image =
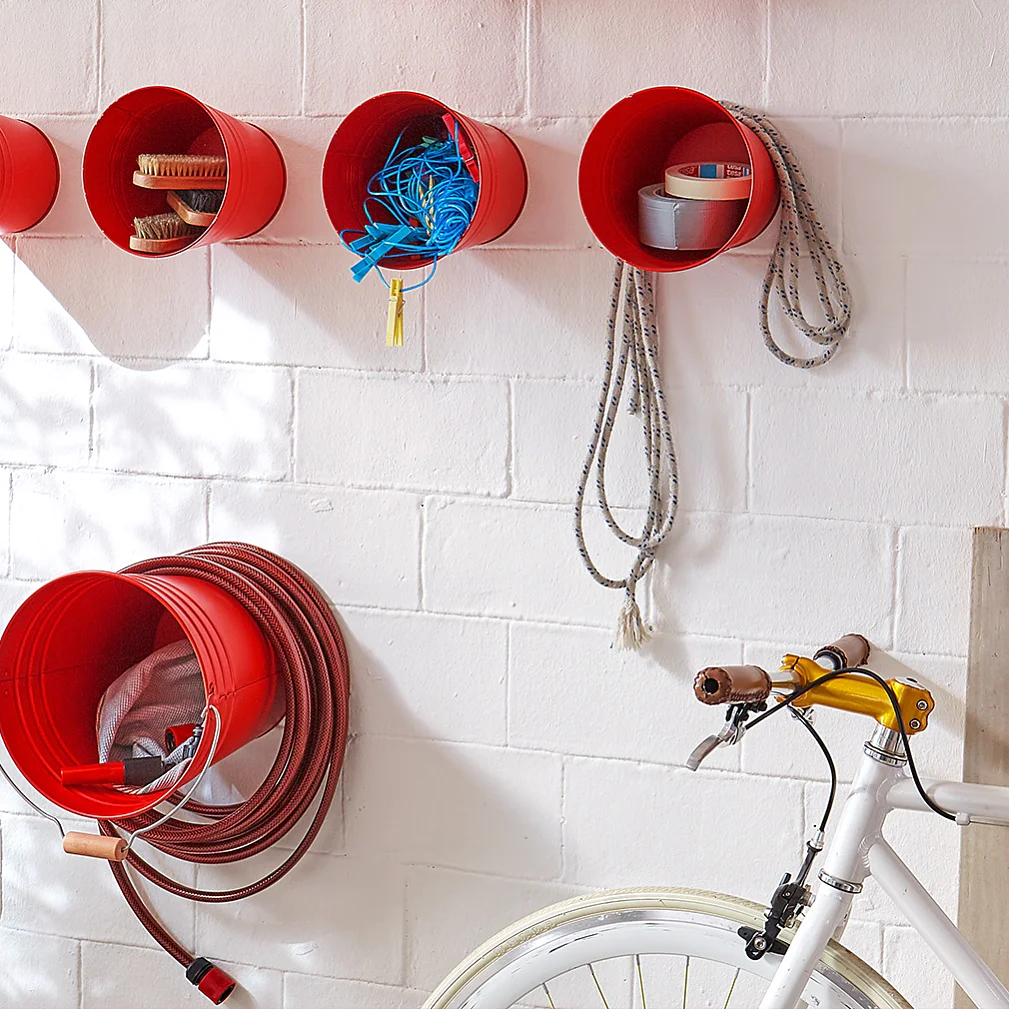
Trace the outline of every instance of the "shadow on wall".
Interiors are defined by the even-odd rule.
[[[259,896],[222,908],[200,905],[197,909],[197,941],[235,961],[310,974],[402,984],[407,886],[415,874],[446,866],[453,881],[470,878],[477,888],[484,882],[481,872],[551,878],[559,873],[560,766],[554,758],[424,739],[432,730],[413,717],[392,677],[377,657],[360,646],[342,618],[354,670],[369,669],[368,704],[385,706],[388,719],[413,737],[356,736],[349,749],[343,789],[343,815],[336,804],[309,854],[287,878]],[[527,893],[526,905],[478,903],[479,913],[466,906],[467,928],[461,932],[456,918],[420,907],[425,961],[437,950],[439,970],[446,970],[482,935],[489,935],[519,915],[563,894],[541,893],[530,884],[500,880]],[[199,870],[201,886],[235,886],[277,863],[280,851],[247,862]],[[222,763],[220,771],[245,794],[256,784],[246,750]],[[273,745],[267,737],[255,745],[264,771]],[[294,847],[307,824],[307,815],[282,845]],[[396,676],[409,676],[409,667],[397,669]],[[542,772],[556,770],[552,780]]]
[[[235,369],[182,365],[154,376],[139,376],[121,368],[102,364],[97,367],[93,400],[95,432],[94,449],[99,467],[120,471],[153,472],[182,477],[229,476],[248,479],[281,480],[289,477],[292,413],[291,377],[284,371],[263,368]]]
[[[421,363],[421,329],[425,292],[413,291],[406,296],[404,347],[391,353],[384,344],[388,294],[377,274],[369,274],[360,284],[351,279],[350,268],[356,259],[339,245],[309,246],[259,244],[250,241],[213,249],[211,342],[213,356],[220,360],[346,368],[419,370]],[[407,273],[407,284],[423,279],[420,273]]]
[[[367,704],[402,736],[364,735],[354,740],[346,772],[344,816],[339,795],[309,855],[283,880],[261,895],[224,907],[198,905],[195,912],[182,901],[157,899],[157,907],[182,940],[225,962],[316,975],[403,984],[406,886],[418,874],[414,911],[424,926],[424,972],[446,970],[473,942],[531,909],[569,894],[520,879],[555,879],[560,873],[560,757],[510,751],[498,747],[431,741],[437,730],[416,717],[405,680],[416,675],[411,664],[385,661],[355,640],[353,612],[343,620],[355,670],[368,670]],[[126,944],[150,945],[100,865],[83,867],[56,850],[55,829],[32,814],[4,817],[6,870],[3,925]],[[275,754],[280,731],[276,729],[218,765],[213,795],[219,802],[249,795],[257,787]],[[273,852],[229,866],[198,868],[199,887],[217,889],[243,885],[276,867],[302,836],[307,816]],[[459,914],[439,915],[429,900],[442,873],[453,886]],[[477,900],[478,912],[463,897],[472,887],[501,887],[502,900]],[[184,863],[170,863],[170,873],[192,883],[195,870]],[[38,871],[23,871],[31,852],[53,847],[54,855],[35,859]],[[284,531],[273,527],[269,544],[284,553]],[[458,675],[445,687],[456,693],[467,691]],[[166,973],[165,992],[177,983]],[[477,662],[472,676],[483,675]]]
[[[393,671],[358,643],[349,629],[346,634],[356,668],[368,670],[367,697],[369,706],[382,708],[382,723],[395,725],[402,736],[357,735],[350,747],[345,778],[345,808],[348,851],[384,853],[406,864],[419,863],[549,880],[560,872],[559,821],[560,765],[552,757],[479,744],[432,740],[435,730],[417,719],[396,681],[411,674],[409,667]],[[466,683],[453,683],[452,691],[466,693]],[[477,665],[471,675],[481,675]]]
[[[153,262],[126,254],[102,238],[50,238],[20,237],[15,240],[14,342],[17,349],[58,353],[100,353],[128,367],[150,369],[162,367],[182,357],[206,355],[204,343],[209,321],[208,287],[209,257],[205,248]]]
[[[90,367],[87,361],[52,360],[10,355],[0,361],[0,465],[84,466],[88,462],[90,421],[88,404],[91,384]]]

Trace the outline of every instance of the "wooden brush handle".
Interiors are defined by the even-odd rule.
[[[197,234],[183,236],[165,239],[142,239],[135,235],[130,236],[129,243],[131,249],[135,251],[152,254],[166,254],[178,251],[193,243],[200,236]]]
[[[225,190],[228,178],[220,176],[188,176],[152,175],[137,171],[133,172],[133,184],[139,187],[158,190],[191,190],[196,189]]]
[[[121,838],[101,835],[94,835],[81,832],[68,832],[63,839],[63,850],[68,853],[106,859],[110,861],[120,862],[126,859],[127,852],[127,842]]]
[[[173,192],[168,192],[167,197],[167,202],[179,217],[187,224],[200,227],[209,227],[214,221],[217,215],[217,211],[207,213],[193,210],[188,206]]]

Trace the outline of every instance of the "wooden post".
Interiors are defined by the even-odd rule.
[[[978,528],[974,530],[971,587],[970,628],[964,747],[964,781],[1009,786],[1009,528]],[[960,929],[999,978],[1009,978],[1009,837],[1006,828],[973,824],[961,830],[960,878],[958,923]],[[973,1004],[958,987],[956,994],[956,1009],[969,1009]]]

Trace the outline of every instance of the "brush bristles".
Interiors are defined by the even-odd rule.
[[[224,190],[182,190],[176,191],[176,195],[183,204],[191,210],[197,213],[215,213],[220,210],[224,196]]]
[[[133,223],[136,237],[148,240],[161,240],[199,234],[202,229],[190,225],[185,222],[174,213],[166,213],[140,218],[135,218]]]
[[[227,159],[222,155],[160,154],[140,154],[137,158],[138,169],[142,174],[154,176],[175,176],[179,177],[196,176],[209,176],[225,178],[227,174]]]

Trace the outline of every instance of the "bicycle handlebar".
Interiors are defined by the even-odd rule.
[[[708,667],[698,672],[694,682],[694,693],[698,700],[709,705],[728,703],[757,703],[766,699],[772,690],[772,681],[767,672],[756,665]]]
[[[856,668],[863,665],[868,659],[870,653],[871,645],[865,637],[858,634],[851,633],[841,637],[834,642],[819,649],[813,656],[815,661],[826,659],[835,669],[848,668]]]
[[[766,699],[772,691],[772,678],[765,670],[755,665],[709,667],[701,670],[694,680],[694,693],[698,700],[709,705],[728,703],[758,703]],[[854,668],[863,664],[868,658],[871,644],[861,634],[847,634],[817,651],[813,659],[828,669]]]
[[[800,707],[807,708],[819,705],[873,717],[884,727],[896,730],[899,724],[894,708],[896,703],[908,735],[924,730],[935,704],[931,693],[911,675],[912,671],[881,651],[875,649],[861,635],[847,635],[816,652],[813,659],[791,654],[784,656],[781,670],[772,676],[756,665],[722,666],[704,668],[694,677],[694,693],[698,700],[707,705],[730,704],[754,705],[765,701],[773,692],[784,701],[790,695],[802,697]],[[873,669],[865,675],[858,675],[862,666]]]

